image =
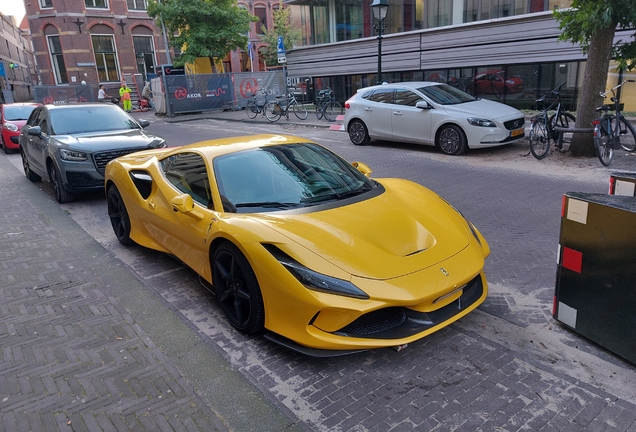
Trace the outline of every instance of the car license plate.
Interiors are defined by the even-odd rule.
[[[513,137],[521,135],[524,133],[524,129],[522,128],[514,130],[511,131],[511,137]]]

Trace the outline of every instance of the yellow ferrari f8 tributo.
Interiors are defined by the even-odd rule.
[[[215,291],[221,309],[234,328],[249,334],[262,333],[271,340],[308,355],[329,356],[382,347],[400,347],[424,337],[466,315],[484,301],[487,295],[487,281],[482,267],[491,250],[480,232],[440,196],[414,182],[400,179],[370,179],[371,169],[360,161],[351,164],[314,142],[294,136],[258,135],[207,141],[181,147],[142,151],[118,158],[106,165],[105,183],[110,221],[118,239],[123,245],[137,244],[173,255],[200,275],[203,282]]]

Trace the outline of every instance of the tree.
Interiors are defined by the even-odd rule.
[[[286,49],[291,48],[296,41],[300,38],[300,30],[293,28],[291,22],[291,10],[283,7],[283,1],[279,0],[279,8],[273,12],[273,20],[274,24],[273,28],[268,30],[263,25],[262,30],[264,34],[261,36],[261,40],[267,44],[265,49],[262,52],[266,65],[271,66],[278,65],[277,48],[278,37],[282,35],[284,45]]]
[[[555,11],[554,15],[562,31],[559,39],[580,44],[583,53],[587,53],[587,61],[577,108],[576,128],[589,128],[593,119],[597,117],[594,109],[604,102],[599,93],[604,91],[611,58],[615,59],[620,70],[636,68],[636,41],[619,41],[614,45],[615,32],[617,28],[625,29],[632,28],[636,22],[636,10],[633,0],[573,0],[571,9]],[[573,156],[593,157],[595,153],[592,134],[574,134],[570,148]]]
[[[196,58],[205,57],[223,59],[231,51],[240,48],[246,49],[248,39],[247,35],[250,29],[250,23],[258,20],[246,10],[238,7],[236,0],[150,0],[147,9],[148,15],[156,19],[162,19],[170,37],[170,45],[182,50],[181,56],[173,62],[175,66],[182,66],[186,63],[193,63]]]

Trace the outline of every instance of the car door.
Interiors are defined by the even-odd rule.
[[[43,107],[33,112],[27,123],[27,127],[32,126],[32,127],[39,126],[41,131],[40,135],[32,135],[27,133],[25,139],[27,146],[27,153],[29,164],[32,170],[41,175],[48,176],[46,168],[46,151],[48,143],[50,139],[51,130],[46,109]]]
[[[417,102],[426,101],[423,96],[410,89],[404,88],[398,88],[395,92],[392,106],[392,129],[393,139],[396,141],[419,143],[432,143],[434,140],[434,133],[431,129],[433,109],[422,109],[415,106]]]
[[[364,120],[369,132],[370,136],[377,139],[392,139],[392,133],[391,119],[392,115],[392,104],[394,88],[378,88],[366,100],[364,104]]]
[[[200,273],[209,261],[207,238],[213,227],[214,211],[207,167],[201,155],[193,152],[184,152],[164,158],[160,163],[163,179],[157,179],[158,191],[148,199],[149,208],[148,217],[149,228],[156,240],[165,248],[190,267]],[[191,211],[185,211],[179,210],[179,199],[185,194],[189,195],[192,199],[194,206]]]

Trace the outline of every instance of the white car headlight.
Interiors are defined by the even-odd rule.
[[[87,156],[85,152],[74,151],[66,149],[60,149],[60,156],[62,160],[73,161],[83,161],[87,160]]]
[[[8,123],[4,123],[6,124],[3,124],[3,127],[8,130],[14,132],[16,132],[20,129],[14,124]]]
[[[468,118],[467,121],[472,125],[480,127],[496,127],[496,125],[490,120],[479,118]]]

